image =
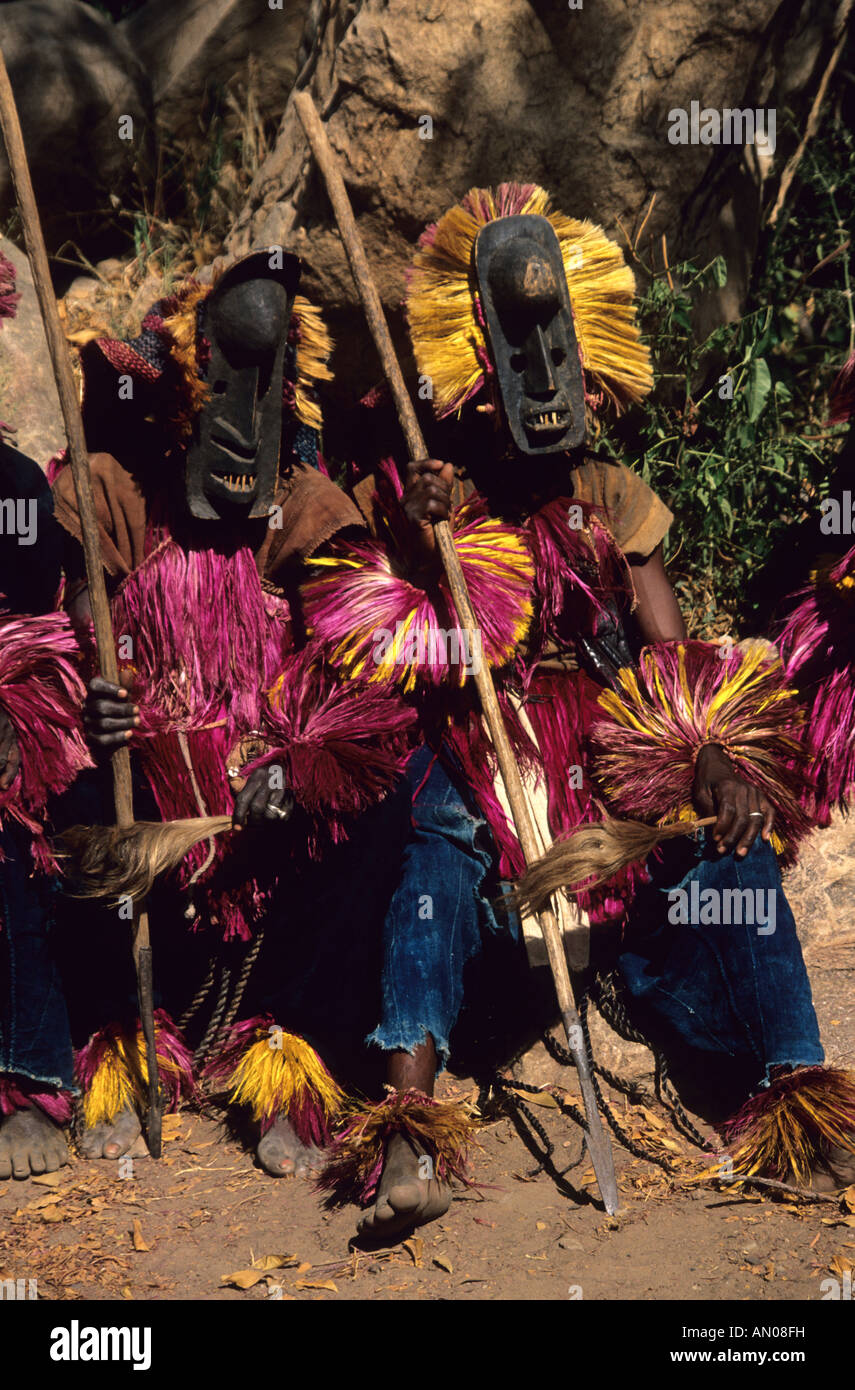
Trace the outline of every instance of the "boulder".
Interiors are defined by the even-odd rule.
[[[164,132],[172,138],[191,141],[204,135],[210,106],[228,89],[239,99],[230,109],[228,127],[238,134],[242,120],[254,114],[247,109],[247,83],[251,83],[253,106],[261,120],[280,120],[297,72],[298,52],[308,9],[308,0],[278,0],[275,7],[263,0],[154,0],[147,2],[118,25],[151,80],[157,117]]]
[[[106,16],[77,0],[16,0],[0,7],[0,42],[15,94],[48,250],[54,252],[69,238],[92,255],[96,248],[127,240],[114,222],[114,206],[129,193],[137,170],[145,177],[151,137],[151,95],[148,79],[125,38]],[[0,154],[0,218],[7,221],[16,204],[4,150]]]
[[[15,265],[16,273],[16,290],[21,294],[15,318],[3,320],[0,336],[0,420],[14,432],[9,437],[16,447],[44,467],[55,452],[65,447],[65,432],[50,358],[30,269],[26,256],[6,238],[0,238],[0,252]]]

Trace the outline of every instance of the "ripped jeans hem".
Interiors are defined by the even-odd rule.
[[[423,1024],[415,1026],[404,1035],[402,1030],[392,1033],[381,1025],[365,1038],[366,1045],[375,1045],[384,1051],[404,1051],[411,1055],[426,1042],[429,1036],[433,1038],[438,1063],[437,1074],[445,1070],[450,1051],[448,1040],[438,1035],[432,1028]]]
[[[801,1055],[798,1059],[790,1057],[767,1062],[765,1066],[763,1080],[758,1084],[758,1089],[763,1090],[768,1089],[773,1083],[776,1078],[770,1073],[782,1067],[796,1070],[800,1068],[821,1065],[825,1062],[825,1053],[823,1048],[812,1049],[815,1055],[807,1057]]]

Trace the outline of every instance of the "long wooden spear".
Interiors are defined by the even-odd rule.
[[[0,122],[19,207],[23,233],[61,405],[78,508],[99,668],[105,680],[118,685],[118,664],[111,623],[81,410],[50,275],[48,260],[15,99],[2,51],[0,51]],[[135,907],[133,921],[133,956],[136,973],[140,1016],[145,1042],[149,1084],[149,1105],[146,1128],[147,1147],[154,1158],[160,1158],[162,1135],[162,1106],[156,1050],[153,1001],[152,960],[147,913],[144,906]],[[128,748],[117,749],[112,758],[116,823],[124,829],[134,824],[131,770]]]
[[[310,93],[303,91],[293,94],[294,105],[325,183],[367,321],[391,390],[411,458],[420,459],[429,455],[394,349],[385,316],[335,156]],[[540,910],[538,921],[544,937],[566,1037],[578,1074],[587,1118],[587,1145],[606,1210],[611,1214],[618,1209],[618,1194],[610,1140],[602,1125],[580,1018],[575,1005],[563,942],[555,914],[551,907]],[[488,664],[478,663],[473,674],[526,864],[533,864],[541,854],[531,813],[524,791],[521,776],[506,730]],[[436,541],[461,625],[474,633],[478,625],[448,521],[435,523]]]

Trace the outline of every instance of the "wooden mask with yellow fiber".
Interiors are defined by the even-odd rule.
[[[586,432],[584,383],[567,282],[558,238],[546,217],[525,214],[496,219],[480,230],[473,253],[485,326],[505,418],[516,448],[526,454],[545,454],[573,449],[583,442]]]
[[[268,517],[275,493],[282,428],[284,363],[289,327],[301,270],[297,256],[277,254],[262,251],[246,257],[227,270],[205,300],[201,329],[208,346],[206,399],[194,423],[193,440],[187,454],[185,478],[187,503],[192,516],[204,520]]]
[[[534,184],[503,183],[494,188],[474,188],[422,233],[408,278],[406,308],[415,359],[438,418],[459,414],[488,384],[503,401],[515,442],[524,453],[539,454],[572,448],[584,438],[585,412],[610,403],[617,412],[646,395],[653,385],[648,349],[641,341],[634,308],[634,278],[618,246],[594,223],[574,219],[553,208],[547,191]]]

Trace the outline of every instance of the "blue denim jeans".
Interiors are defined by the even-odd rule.
[[[13,1074],[52,1086],[73,1090],[73,1060],[68,1018],[54,948],[57,883],[41,874],[31,878],[32,864],[26,833],[15,828],[0,832],[0,845],[6,858],[0,865],[0,1074]]]
[[[413,797],[411,834],[405,847],[401,874],[384,921],[381,1022],[365,1041],[386,1050],[402,1050],[412,1053],[431,1034],[441,1066],[448,1060],[451,1033],[463,1007],[465,967],[481,954],[491,935],[501,931],[490,903],[500,888],[495,878],[496,853],[486,824],[432,751],[424,746],[412,756],[405,775]],[[518,940],[516,925],[503,929]],[[520,952],[520,968],[524,968],[524,951]]]
[[[688,1047],[700,1053],[712,1053],[745,1063],[767,1084],[771,1067],[821,1063],[824,1057],[808,979],[792,913],[783,891],[776,857],[770,845],[758,838],[742,860],[731,854],[719,855],[710,842],[683,842],[682,859],[683,876],[675,881],[673,857],[654,869],[654,883],[638,897],[626,935],[626,949],[619,959],[619,970],[630,993]],[[701,920],[679,921],[678,888],[684,891],[689,916]],[[748,916],[752,901],[743,895],[746,888],[754,894],[753,922],[735,919]],[[737,911],[734,890],[742,896],[742,907]],[[768,916],[769,894],[774,905],[774,918]],[[759,891],[761,911],[755,910]]]
[[[742,861],[687,840],[655,869],[654,881],[633,906],[618,967],[630,992],[695,1054],[716,1052],[748,1064],[763,1081],[775,1065],[815,1064],[823,1059],[811,993],[791,910],[784,897],[774,851],[759,839]],[[407,775],[413,794],[412,830],[404,853],[402,872],[384,922],[382,1021],[366,1040],[383,1048],[412,1051],[432,1033],[441,1062],[448,1058],[449,1041],[464,1002],[464,974],[499,929],[489,903],[496,896],[495,851],[483,821],[429,750],[423,748],[412,758]],[[692,879],[697,880],[696,896],[705,890],[748,889],[763,894],[761,918],[752,925],[675,925],[668,920],[674,886],[683,888],[691,905]],[[769,892],[775,896],[774,931],[763,925]],[[524,953],[520,950],[518,970],[526,970]]]

